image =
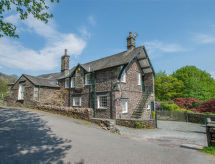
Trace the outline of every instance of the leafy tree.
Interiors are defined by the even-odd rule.
[[[4,81],[0,79],[0,99],[2,99],[2,95],[5,95],[8,89],[7,83]]]
[[[184,88],[184,85],[182,81],[172,76],[169,76],[165,74],[162,75],[157,77],[156,76],[155,83],[155,90],[156,98],[159,100],[169,100],[182,96],[182,92]]]
[[[210,74],[197,68],[194,66],[186,66],[179,69],[171,75],[179,80],[183,81],[185,87],[183,91],[183,97],[190,97],[197,98],[203,101],[205,101],[211,98],[215,97],[215,81],[211,76]]]
[[[54,16],[48,12],[49,7],[46,0],[1,0],[0,3],[0,37],[6,36],[13,37],[18,37],[18,35],[16,33],[16,26],[13,24],[5,21],[4,19],[5,13],[13,9],[15,9],[19,16],[21,20],[27,19],[30,13],[35,18],[42,21],[43,22],[47,23],[50,18]],[[49,0],[52,2],[59,2],[59,0]]]
[[[161,71],[155,74],[155,78],[159,78],[163,76],[167,75],[165,71]]]

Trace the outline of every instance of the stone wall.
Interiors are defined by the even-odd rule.
[[[23,76],[16,82],[16,84],[15,85],[11,87],[10,91],[5,99],[6,103],[10,106],[14,105],[23,106],[27,106],[31,105],[31,103],[33,99],[33,95],[34,87],[32,83],[27,79]],[[23,83],[25,84],[24,99],[25,100],[18,100],[18,93],[19,87],[19,83]]]
[[[155,121],[156,120],[144,120],[128,119],[116,119],[116,125],[119,125],[128,127],[133,128],[137,128],[137,124],[139,123],[146,126],[143,128],[156,128]]]
[[[33,94],[34,96],[34,88],[35,86],[27,79],[23,76],[15,83],[15,85],[11,87],[10,91],[6,97],[5,96],[5,101],[8,106],[18,106],[35,107],[38,102],[46,104],[59,105],[64,105],[66,100],[67,100],[68,94],[65,94],[62,90],[61,92],[58,88],[40,87],[39,90],[39,101],[34,99]],[[24,98],[23,100],[18,100],[18,97],[19,83],[25,83]]]
[[[45,87],[39,89],[40,96],[39,101],[42,104],[50,105],[61,106],[69,106],[67,105],[68,103],[68,89],[60,88],[62,89],[56,89]]]
[[[215,119],[215,115],[207,115],[199,113],[180,112],[178,111],[157,111],[157,119],[160,120],[176,121],[189,122],[194,123],[198,123],[205,124],[206,118],[210,118]]]
[[[129,119],[130,118],[132,114],[138,106],[143,96],[144,96],[142,90],[142,81],[140,86],[139,84],[138,86],[138,73],[141,72],[141,69],[137,61],[134,61],[131,65],[127,71],[126,76],[126,83],[121,82],[121,92],[116,92],[116,96],[117,102],[115,102],[116,106],[116,118],[127,119]],[[151,101],[154,101],[154,92],[148,99],[147,103],[146,104],[145,109],[142,115],[141,119],[150,119],[151,117],[151,109],[146,109],[147,105],[151,105]],[[146,76],[145,81],[146,85],[151,85],[152,87],[154,83],[154,77],[152,73],[148,74],[143,75]],[[128,99],[128,113],[122,113],[122,106],[120,99],[122,99],[124,98]]]
[[[38,104],[37,107],[38,109],[46,111],[49,111],[65,115],[69,116],[73,116],[71,117],[81,119],[87,120],[90,120],[93,116],[93,110],[90,108],[71,107],[59,106],[48,105]]]

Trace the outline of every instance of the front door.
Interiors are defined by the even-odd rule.
[[[142,77],[142,92],[145,92],[145,88],[144,75]]]

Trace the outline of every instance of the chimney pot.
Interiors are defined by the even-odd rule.
[[[65,55],[67,55],[67,49],[65,49]]]
[[[127,48],[128,50],[131,49],[135,48],[135,39],[132,35],[132,32],[129,32],[129,36],[127,38]]]

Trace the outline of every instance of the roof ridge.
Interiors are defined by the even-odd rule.
[[[120,52],[112,55],[101,58],[94,60],[86,63],[80,64],[82,65],[89,64],[93,62],[100,61],[98,60],[106,59],[110,57],[112,57],[116,55],[118,55],[124,53],[130,53],[136,49],[138,48],[145,47],[143,46],[139,46],[134,48],[133,49]]]
[[[26,77],[26,75],[31,77],[36,78],[48,80],[54,80],[56,79],[51,79],[42,77],[34,76],[26,74],[22,74],[25,75]]]

